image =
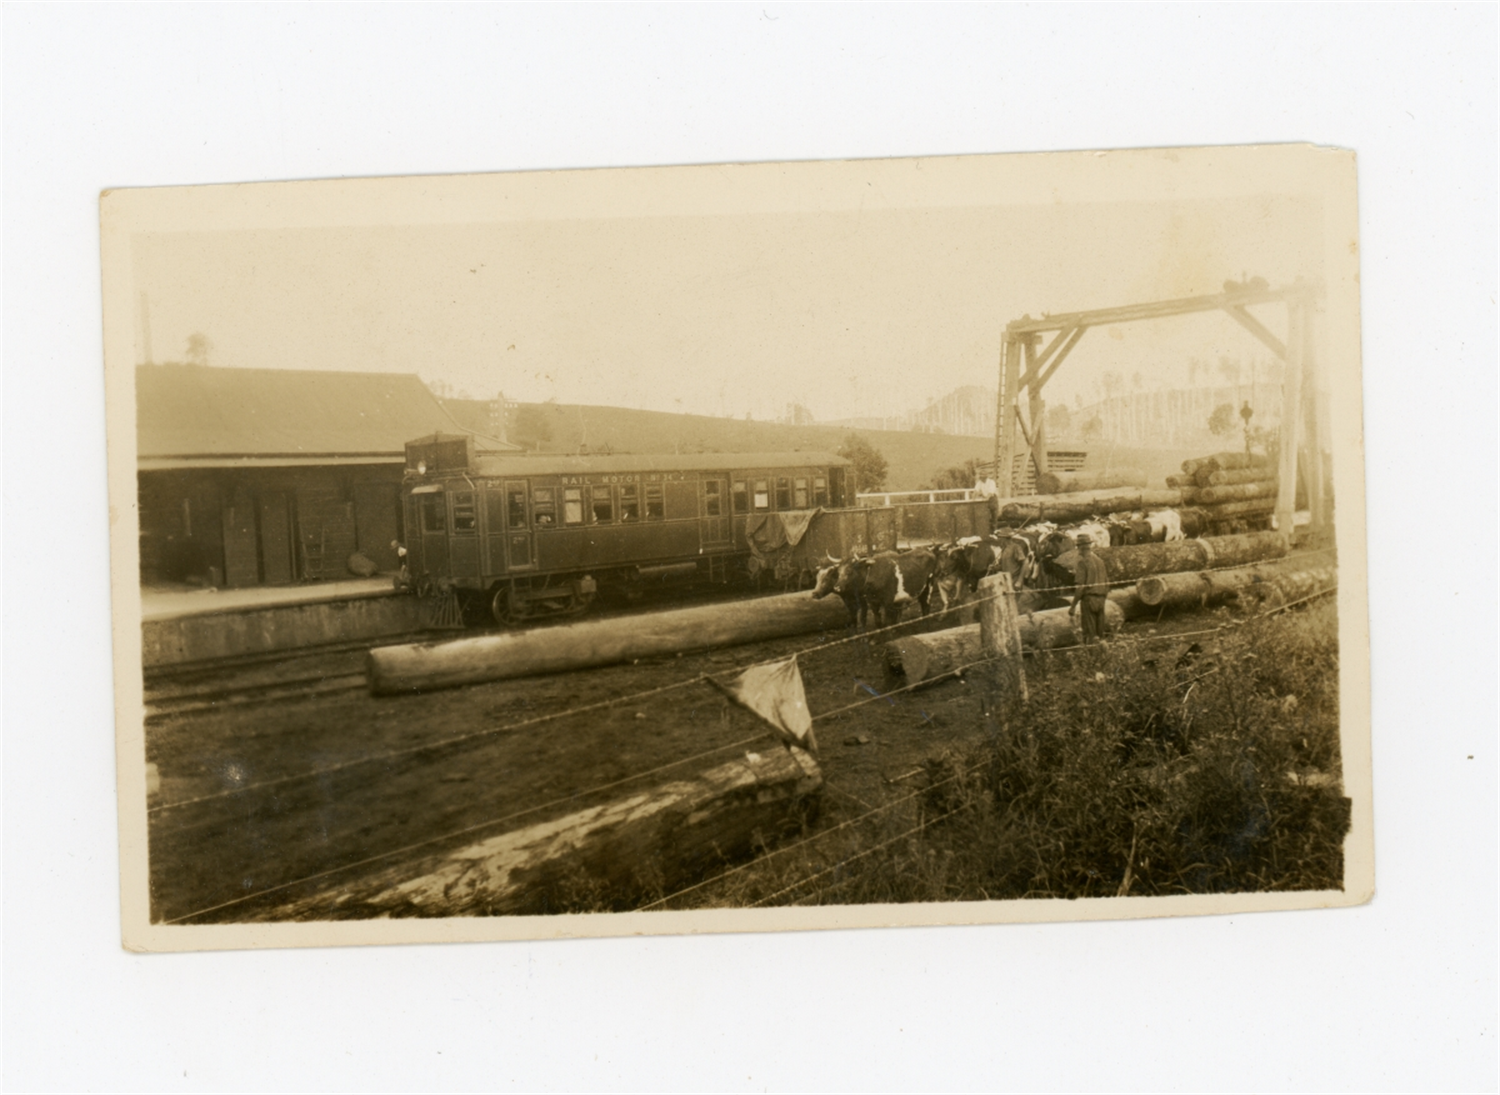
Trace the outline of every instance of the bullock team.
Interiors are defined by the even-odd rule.
[[[848,608],[850,625],[864,630],[873,616],[877,628],[897,624],[906,606],[916,603],[927,616],[934,594],[943,610],[961,604],[976,593],[979,581],[988,574],[1007,573],[1018,594],[1018,607],[1024,612],[1065,605],[1075,581],[1074,566],[1078,544],[1084,539],[1099,548],[1178,540],[1202,534],[1175,509],[1126,514],[1064,526],[1042,521],[1015,529],[998,529],[984,537],[970,537],[946,544],[862,556],[856,552],[842,559],[828,558],[828,565],[817,570],[813,598],[837,594]]]

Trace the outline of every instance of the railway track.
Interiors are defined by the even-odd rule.
[[[181,716],[245,706],[360,691],[367,685],[363,665],[365,653],[377,646],[445,640],[496,632],[498,628],[474,628],[463,631],[427,631],[271,653],[258,653],[149,670],[145,676],[146,722],[154,724]],[[676,590],[642,604],[612,605],[588,613],[589,620],[644,614],[688,604],[749,599],[762,595],[738,591],[726,596],[723,590]],[[532,624],[536,629],[576,622],[571,618]]]
[[[170,717],[205,711],[363,690],[366,684],[366,674],[362,672],[302,677],[255,683],[227,684],[221,687],[170,692],[147,692],[145,700],[146,720],[151,723]]]

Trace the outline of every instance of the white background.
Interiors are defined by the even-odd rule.
[[[29,1090],[752,1089],[1476,1089],[1495,1085],[1495,262],[1496,16],[1494,7],[804,7],[773,4],[717,7],[8,7],[4,14],[5,1082]],[[1374,720],[1377,897],[1367,908],[1178,921],[152,956],[119,949],[96,200],[103,187],[387,174],[1288,141],[1345,145],[1360,154]]]

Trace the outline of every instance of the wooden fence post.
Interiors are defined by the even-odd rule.
[[[1015,594],[1008,573],[986,576],[978,583],[981,650],[987,662],[983,676],[985,683],[984,705],[987,713],[999,712],[1008,715],[1015,707],[1018,700],[1024,702],[1028,699],[1022,659],[1022,648]]]

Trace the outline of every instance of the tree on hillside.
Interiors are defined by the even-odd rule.
[[[938,490],[965,489],[973,487],[977,480],[977,460],[969,459],[961,465],[951,466],[937,472],[930,481],[920,486],[918,490]]]
[[[1208,427],[1211,433],[1217,436],[1223,436],[1235,428],[1235,411],[1232,403],[1225,402],[1215,407],[1208,421]]]
[[[1055,436],[1064,436],[1070,431],[1072,424],[1072,414],[1066,403],[1060,402],[1048,408],[1046,415],[1046,422],[1048,431]]]
[[[884,489],[888,472],[887,462],[882,454],[858,434],[850,433],[836,453],[852,462],[855,493],[878,491]]]
[[[1082,425],[1082,438],[1087,441],[1094,441],[1099,439],[1103,436],[1104,424],[1099,414],[1095,414]]]

